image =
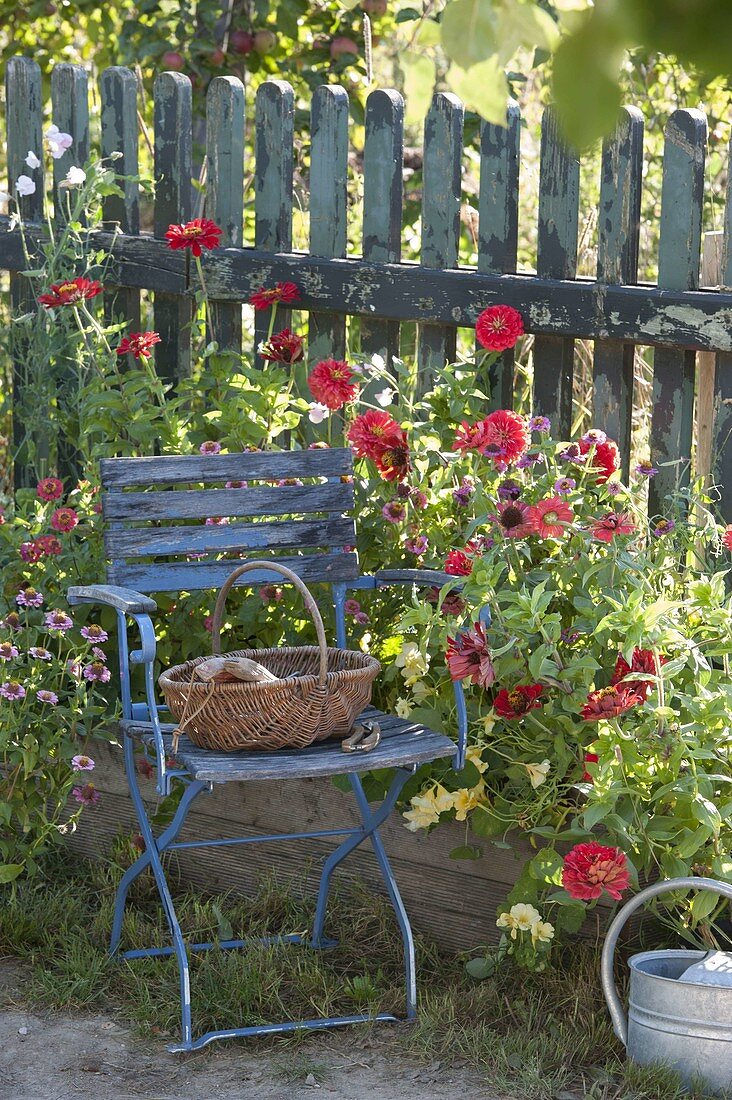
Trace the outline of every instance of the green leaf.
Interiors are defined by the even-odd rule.
[[[624,44],[608,33],[599,19],[589,18],[573,34],[563,39],[556,51],[553,62],[553,88],[561,127],[568,141],[578,149],[586,148],[599,138],[612,132],[616,124],[621,104],[621,93],[618,84]]]
[[[24,864],[0,864],[0,884],[8,883],[14,880],[20,875],[24,868]]]
[[[217,933],[219,941],[227,941],[234,939],[233,928],[229,920],[225,916],[219,906],[215,902],[212,906],[212,910],[217,920]]]
[[[493,837],[505,831],[506,827],[506,822],[497,817],[484,807],[479,806],[471,813],[470,820],[470,829],[476,836],[483,837]]]
[[[451,850],[449,854],[449,858],[456,860],[479,860],[482,856],[482,849],[475,846],[467,845],[461,845]]]
[[[441,23],[443,48],[452,61],[462,69],[467,69],[496,54],[498,43],[496,35],[496,14],[491,0],[450,0],[444,10]]]
[[[499,58],[502,64],[508,63],[514,56],[520,46],[537,48],[550,52],[557,44],[559,37],[558,28],[551,16],[532,2],[527,3],[514,0],[503,0],[496,4],[496,39],[499,44]]]
[[[721,816],[716,806],[708,799],[704,798],[701,794],[697,794],[691,806],[691,811],[694,818],[702,824],[713,830],[715,834],[719,832],[722,822]]]
[[[421,126],[430,104],[435,85],[436,74],[434,61],[428,56],[407,52],[400,56],[399,62],[404,75],[405,120],[408,124]]]
[[[477,957],[469,960],[465,966],[466,972],[472,977],[477,980],[484,980],[492,976],[495,971],[496,965],[495,960],[489,957]]]
[[[454,92],[460,97],[467,108],[476,112],[486,121],[499,125],[505,126],[508,94],[508,86],[503,68],[496,53],[486,60],[474,65],[468,70],[453,64],[447,74],[447,81]]]
[[[532,876],[541,881],[558,885],[561,881],[561,874],[563,863],[561,856],[554,850],[550,848],[544,848],[531,860],[529,866]]]
[[[690,906],[691,913],[695,924],[709,917],[713,912],[718,904],[720,899],[720,895],[711,891],[706,890],[704,891],[699,891],[691,901]]]

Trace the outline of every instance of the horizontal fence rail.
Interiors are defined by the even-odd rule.
[[[154,293],[154,325],[163,338],[156,357],[163,376],[184,377],[190,366],[190,326],[197,287],[195,267],[162,239],[169,225],[203,212],[223,226],[222,248],[202,257],[213,333],[221,345],[239,352],[243,342],[241,304],[260,286],[290,280],[301,290],[297,309],[309,313],[309,360],[346,354],[346,317],[358,316],[362,353],[399,354],[400,324],[416,321],[420,385],[424,389],[454,354],[457,329],[472,327],[482,308],[502,302],[521,310],[527,331],[533,334],[534,408],[554,420],[555,433],[568,434],[571,422],[576,339],[593,341],[594,420],[618,440],[627,462],[632,432],[634,347],[654,347],[651,454],[661,471],[651,484],[651,509],[658,509],[665,493],[688,480],[692,466],[698,351],[715,354],[714,370],[708,367],[712,474],[722,493],[722,513],[732,519],[732,449],[725,446],[732,427],[732,297],[728,240],[732,225],[728,203],[718,289],[699,289],[707,126],[702,111],[679,109],[666,122],[657,286],[637,282],[643,155],[643,117],[635,107],[623,108],[616,131],[604,144],[601,165],[596,279],[576,278],[581,163],[563,143],[551,107],[544,113],[541,136],[536,275],[516,274],[521,119],[517,104],[509,102],[505,127],[481,123],[477,269],[458,266],[463,138],[463,106],[452,94],[435,94],[425,125],[420,263],[401,262],[405,104],[397,91],[375,90],[368,97],[365,120],[363,231],[362,256],[347,256],[348,219],[349,107],[347,91],[330,84],[315,91],[312,106],[308,253],[293,252],[294,95],[286,81],[269,80],[256,91],[252,166],[244,143],[245,89],[235,77],[215,77],[207,93],[205,205],[193,187],[193,111],[190,81],[180,73],[163,73],[156,79],[153,132],[156,193],[152,235],[140,233],[138,187],[124,181],[124,197],[107,200],[99,243],[113,251],[104,306],[138,325],[141,290]],[[43,109],[38,65],[28,58],[13,58],[6,71],[9,187],[23,171],[26,151],[39,145]],[[137,169],[138,152],[137,84],[131,71],[116,66],[100,76],[101,150],[122,153],[114,168],[122,176]],[[81,67],[58,65],[52,77],[53,121],[72,133],[75,145],[53,174],[57,184],[70,164],[81,162],[89,147],[88,79]],[[27,300],[21,271],[27,266],[18,232],[0,219],[0,267],[9,270],[15,307]],[[492,408],[511,404],[514,380],[513,355],[506,353],[482,382],[489,387]],[[31,244],[43,234],[42,169],[36,169],[38,193],[21,202]],[[253,177],[254,247],[243,247],[244,178]],[[255,320],[255,342],[267,331],[259,314]],[[16,386],[22,383],[22,364],[16,364]]]

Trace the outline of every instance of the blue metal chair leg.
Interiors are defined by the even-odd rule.
[[[121,937],[124,912],[128,892],[133,882],[150,864],[150,855],[147,848],[126,871],[121,879],[116,896],[109,952],[112,956],[116,953]],[[199,781],[192,781],[183,792],[178,808],[169,826],[156,840],[157,851],[161,853],[176,840],[185,822],[191,804],[202,790],[207,789],[207,784]]]
[[[153,872],[173,940],[173,948],[178,964],[180,978],[181,1026],[183,1049],[190,1049],[193,1039],[192,1032],[189,965],[187,951],[164,872],[157,844],[150,825],[140,791],[135,766],[133,741],[130,737],[124,737],[124,758],[131,796],[145,843],[150,866]]]

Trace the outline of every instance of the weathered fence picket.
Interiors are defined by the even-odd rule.
[[[550,416],[558,433],[570,431],[576,339],[594,340],[594,418],[620,445],[626,473],[631,446],[634,346],[654,346],[653,461],[661,470],[650,486],[650,508],[658,513],[665,493],[688,478],[693,461],[694,357],[697,350],[715,353],[712,477],[722,490],[722,512],[732,519],[732,329],[731,201],[727,206],[722,289],[698,288],[706,125],[701,111],[676,110],[666,129],[658,286],[637,285],[643,122],[640,110],[625,108],[615,135],[604,145],[601,170],[596,280],[576,279],[580,160],[562,143],[551,108],[542,118],[537,275],[517,274],[520,117],[517,105],[509,102],[506,127],[481,124],[477,269],[458,267],[464,108],[453,94],[437,93],[426,119],[422,182],[422,252],[419,263],[402,263],[403,101],[397,91],[375,90],[368,97],[365,121],[362,245],[348,252],[348,95],[337,85],[322,86],[313,96],[309,178],[310,252],[293,253],[294,95],[286,81],[267,81],[257,89],[253,141],[254,248],[243,247],[245,92],[239,80],[222,75],[211,82],[207,102],[205,212],[223,228],[222,248],[202,258],[211,303],[208,327],[222,347],[241,349],[241,306],[256,289],[284,280],[298,285],[297,309],[309,314],[310,365],[324,357],[345,357],[347,317],[358,316],[362,354],[399,355],[401,323],[416,323],[420,389],[424,390],[454,352],[458,326],[471,327],[482,308],[500,301],[519,309],[534,340],[534,411]],[[106,280],[105,311],[140,327],[140,291],[153,292],[154,327],[161,335],[155,358],[161,374],[171,382],[189,371],[196,267],[187,253],[171,252],[163,238],[169,225],[186,221],[201,209],[192,200],[192,90],[187,76],[162,73],[155,84],[153,236],[141,233],[138,182],[138,148],[137,82],[132,71],[116,67],[101,74],[101,155],[122,154],[112,165],[125,194],[104,199],[102,244],[112,246],[113,262]],[[14,58],[6,68],[8,168],[11,192],[20,174],[30,177],[36,191],[19,199],[30,247],[43,233],[42,89],[39,67],[30,59]],[[73,136],[72,148],[54,162],[54,195],[63,212],[65,191],[59,187],[72,164],[82,167],[89,150],[87,75],[78,66],[58,65],[51,78],[52,122]],[[17,311],[31,302],[22,272],[28,264],[18,233],[0,222],[0,267],[10,271],[12,304]],[[479,380],[493,408],[512,404],[514,358],[509,351]],[[267,335],[269,315],[256,313],[255,348]],[[15,389],[23,387],[27,356],[16,354]],[[28,456],[19,450],[15,479],[22,483]],[[42,438],[34,443],[52,462],[54,449]],[[280,309],[276,328],[291,324],[291,311]],[[380,379],[366,380],[367,397],[374,398]],[[40,156],[40,168],[26,164],[29,150]],[[16,447],[25,429],[15,420]],[[307,367],[297,368],[301,393]],[[706,442],[699,465],[708,464]],[[701,407],[707,436],[709,416]]]

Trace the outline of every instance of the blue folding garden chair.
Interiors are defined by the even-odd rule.
[[[375,1019],[395,1021],[391,1014],[342,1016],[215,1030],[193,1038],[188,952],[244,947],[247,939],[186,945],[175,911],[161,856],[177,849],[331,837],[343,839],[324,862],[311,936],[276,936],[259,942],[306,944],[317,949],[333,944],[324,934],[329,887],[336,867],[366,839],[372,845],[403,939],[406,976],[406,1019],[416,1016],[415,953],[411,927],[379,833],[406,783],[420,764],[453,755],[456,769],[464,766],[468,722],[460,683],[455,683],[459,742],[415,723],[368,708],[361,717],[379,722],[382,741],[371,752],[344,754],[338,742],[324,741],[303,749],[224,753],[199,748],[183,735],[170,769],[174,724],[160,721],[164,706],[156,701],[155,678],[156,640],[152,618],[157,606],[147,593],[218,589],[232,570],[232,560],[269,551],[307,582],[328,582],[332,587],[338,647],[346,647],[345,602],[348,589],[376,589],[396,583],[442,585],[450,578],[441,572],[399,569],[359,577],[355,541],[351,451],[343,449],[316,449],[305,451],[104,460],[101,467],[109,584],[70,588],[69,602],[102,604],[116,609],[118,619],[124,761],[131,795],[146,849],[122,877],[116,900],[110,950],[118,952],[126,898],[132,882],[148,867],[153,871],[172,937],[172,946],[124,951],[121,958],[176,956],[180,975],[181,1041],[168,1047],[172,1051],[191,1051],[218,1039],[332,1027]],[[196,796],[218,783],[338,776],[347,773],[361,819],[361,826],[293,834],[176,842]],[[135,764],[136,741],[157,767],[157,793],[168,796],[173,778],[183,782],[184,790],[172,822],[156,838],[140,792]],[[381,805],[374,810],[367,801],[359,772],[394,767],[394,777]],[[144,667],[144,701],[132,701],[131,665]],[[281,581],[279,574],[262,569],[241,579],[246,584]],[[140,647],[130,651],[127,634],[128,618],[139,627]],[[229,516],[229,524],[203,525],[203,518]]]

